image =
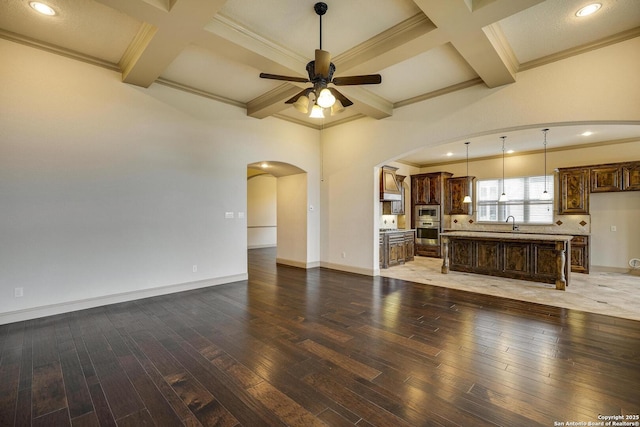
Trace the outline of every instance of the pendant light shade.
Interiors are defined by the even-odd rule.
[[[506,202],[509,200],[507,194],[506,196],[505,187],[505,142],[506,136],[501,136],[502,142],[502,170],[503,174],[502,181],[502,193],[499,198],[498,202]]]
[[[311,113],[309,117],[314,118],[324,118],[323,110],[319,105],[315,104],[314,104],[312,108]]]
[[[328,88],[323,88],[318,95],[317,102],[318,105],[323,108],[329,108],[334,105],[336,99]]]
[[[309,103],[310,101],[308,96],[304,95],[303,95],[298,98],[298,99],[293,105],[296,109],[306,115],[309,111],[308,106],[309,108]]]
[[[544,190],[540,197],[541,200],[550,200],[552,197],[550,193],[548,193],[547,188],[547,152],[547,133],[550,129],[543,129],[542,131],[544,134],[544,175],[543,173],[545,183]]]
[[[467,171],[466,175],[468,178],[469,174],[469,146],[470,142],[468,140],[466,143],[465,141],[466,149],[466,167]],[[463,200],[463,204],[468,204],[472,203],[472,199],[468,193],[468,185],[467,187],[467,193],[464,198]]]
[[[331,116],[338,114],[343,112],[345,108],[344,107],[342,103],[338,100],[336,99],[335,103],[331,106]]]

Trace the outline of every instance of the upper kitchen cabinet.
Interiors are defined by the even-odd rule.
[[[439,205],[442,203],[445,190],[446,181],[453,175],[447,172],[438,172],[436,173],[431,173],[411,175],[411,185],[412,205],[424,205],[428,204]]]
[[[590,166],[590,190],[592,193],[605,192],[630,191],[640,190],[640,162],[626,162],[620,163]]]
[[[589,214],[589,167],[577,167],[575,168],[564,168],[558,169],[559,173],[559,195],[560,199],[559,214]]]
[[[402,196],[400,188],[397,181],[396,174],[397,168],[385,165],[381,167],[380,174],[380,201],[400,201]]]
[[[400,200],[386,201],[383,202],[383,215],[405,215],[405,195],[404,182],[405,176],[396,174],[395,176],[397,184],[400,190]]]
[[[591,193],[621,191],[622,189],[622,168],[617,165],[604,165],[602,166],[595,166],[590,168],[590,189]]]
[[[473,181],[476,177],[468,176],[463,177],[450,178],[447,180],[445,204],[445,214],[454,215],[471,215],[473,211],[473,203],[463,203],[464,197],[468,195],[472,198],[473,192]]]
[[[628,191],[636,191],[640,190],[640,161],[636,162],[633,162],[623,165],[622,171],[623,179],[623,190]]]

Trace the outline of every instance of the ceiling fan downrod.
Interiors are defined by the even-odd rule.
[[[314,9],[320,20],[320,30],[319,32],[320,36],[319,45],[319,49],[322,50],[322,17],[326,12],[328,8],[327,4],[323,2],[319,2],[314,5]]]

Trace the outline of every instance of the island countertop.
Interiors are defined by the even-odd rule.
[[[495,232],[473,231],[448,231],[440,234],[441,237],[459,237],[476,238],[496,240],[527,240],[550,241],[571,241],[574,235],[538,234],[526,233],[517,231],[513,232]]]

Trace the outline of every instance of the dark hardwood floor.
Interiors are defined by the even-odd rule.
[[[305,270],[275,265],[275,249],[258,249],[249,251],[250,281],[192,291],[0,326],[0,426],[92,426],[195,425],[238,426],[448,426],[554,426],[569,422],[598,422],[598,416],[625,415],[633,417],[640,413],[640,322],[378,277],[374,278],[321,269]]]

